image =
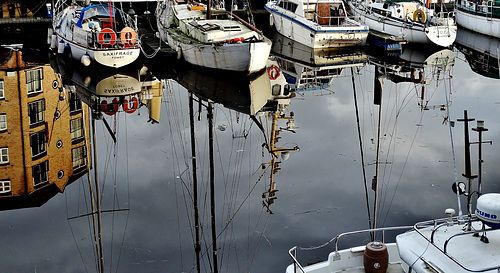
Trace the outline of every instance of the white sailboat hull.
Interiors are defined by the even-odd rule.
[[[500,18],[487,18],[484,13],[482,14],[477,13],[463,6],[459,5],[457,9],[457,24],[463,27],[476,32],[486,35],[495,37],[500,38]]]
[[[410,43],[435,44],[444,47],[451,46],[456,39],[457,29],[457,25],[443,25],[427,26],[421,23],[398,20],[389,17],[381,16],[375,13],[368,12],[364,7],[355,4],[351,1],[348,1],[350,7],[355,16],[357,16],[361,22],[369,26],[370,30],[376,31],[383,34],[390,36],[395,40],[400,39]]]

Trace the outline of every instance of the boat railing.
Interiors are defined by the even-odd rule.
[[[335,256],[339,256],[339,251],[338,244],[341,238],[348,236],[363,234],[381,234],[381,242],[385,243],[385,234],[387,231],[410,230],[414,227],[411,226],[400,226],[396,227],[388,227],[368,229],[348,232],[342,233],[333,238],[325,244],[315,247],[311,247],[307,248],[296,246],[292,247],[289,251],[289,254],[293,261],[295,268],[296,273],[298,268],[302,273],[306,273],[303,267],[300,263],[297,258],[297,250],[312,250],[321,248],[326,246],[333,242],[335,243]]]
[[[472,215],[474,216],[460,220],[459,217],[438,219],[421,222],[415,224],[413,228],[416,232],[431,244],[438,250],[459,266],[467,271],[472,272],[482,272],[494,270],[500,270],[500,263],[499,265],[482,268],[470,268],[463,264],[454,257],[447,251],[447,247],[450,241],[466,235],[471,235],[493,230],[494,229],[480,229],[482,230],[472,229],[468,230],[467,227],[463,232],[456,234],[452,235],[446,239],[442,247],[437,245],[434,239],[436,232],[442,228],[454,225],[459,225],[461,224],[467,226],[472,222],[478,220],[476,216]],[[421,229],[433,227],[430,236],[425,235],[421,230]]]

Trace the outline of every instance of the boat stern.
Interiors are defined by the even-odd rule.
[[[427,36],[429,40],[438,45],[443,47],[447,47],[451,46],[454,42],[456,38],[457,32],[457,28],[456,24],[451,26],[435,26],[426,28],[426,36]]]
[[[96,51],[94,55],[94,59],[99,63],[106,66],[117,68],[122,67],[131,63],[135,61],[139,56],[140,52],[140,48],[132,48],[128,49],[104,50]]]
[[[250,50],[250,60],[248,70],[248,74],[256,73],[263,70],[266,66],[268,60],[272,45],[272,41],[264,36],[263,41],[259,42],[251,43]]]

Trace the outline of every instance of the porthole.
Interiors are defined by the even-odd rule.
[[[58,140],[56,144],[57,149],[58,148],[61,148],[63,144],[62,140]]]
[[[62,170],[61,169],[58,173],[58,178],[61,179],[64,177],[64,171]]]
[[[58,89],[59,84],[57,80],[54,80],[52,84],[52,88],[54,89]]]
[[[55,119],[59,119],[61,115],[60,111],[58,110],[56,110],[54,114]]]

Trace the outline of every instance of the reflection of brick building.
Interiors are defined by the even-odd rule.
[[[86,173],[90,164],[90,156],[88,152],[90,146],[89,137],[88,112],[74,94],[67,93],[61,88],[61,84],[50,66],[33,66],[23,63],[20,51],[0,49],[0,211],[1,210],[35,206],[39,206],[59,192],[63,192],[66,186]]]

